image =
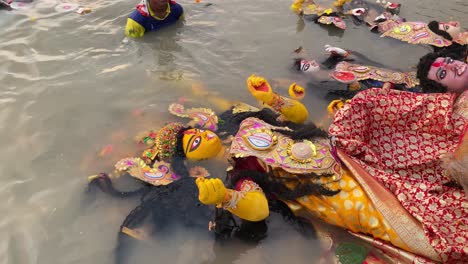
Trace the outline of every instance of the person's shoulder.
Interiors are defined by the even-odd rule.
[[[182,5],[181,5],[178,3],[174,2],[170,2],[171,10],[173,11],[182,13],[183,12],[183,8]]]
[[[136,9],[134,10],[129,14],[128,18],[130,18],[134,20],[143,17],[143,15],[139,12],[140,11]]]

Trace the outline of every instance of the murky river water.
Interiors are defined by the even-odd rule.
[[[98,153],[108,144],[130,146],[132,137],[143,128],[156,127],[169,120],[176,120],[167,114],[167,105],[178,100],[189,100],[190,105],[204,105],[218,109],[224,106],[218,101],[206,100],[207,95],[254,103],[245,87],[245,79],[253,73],[268,77],[283,94],[290,80],[308,86],[306,104],[309,108],[312,120],[323,124],[326,102],[323,98],[326,92],[318,80],[290,71],[292,51],[302,45],[313,57],[324,59],[323,45],[330,44],[359,52],[392,68],[407,70],[429,49],[406,44],[390,39],[382,39],[365,28],[348,24],[348,29],[342,35],[330,34],[323,28],[307,22],[302,31],[296,15],[289,11],[290,0],[227,1],[215,0],[208,7],[205,0],[198,4],[188,0],[181,0],[186,12],[186,25],[171,28],[137,41],[124,41],[123,31],[127,17],[138,1],[81,1],[77,3],[93,8],[93,12],[83,16],[73,13],[57,13],[54,8],[56,0],[37,0],[34,9],[11,12],[0,10],[0,211],[0,263],[32,264],[37,263],[112,263],[117,231],[122,220],[135,205],[135,201],[114,200],[103,195],[83,206],[86,177],[99,171],[110,170],[116,159],[125,155],[127,150],[116,147],[108,154],[98,157]],[[316,245],[307,243],[280,220],[274,220],[270,235],[260,246],[245,251],[229,261],[235,263],[314,263],[320,253]],[[211,235],[180,231],[156,245],[153,252],[140,251],[137,263],[191,263],[216,262]],[[466,0],[412,0],[403,2],[401,15],[411,20],[459,20],[464,26],[468,25]]]

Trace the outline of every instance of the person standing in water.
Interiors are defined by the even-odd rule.
[[[156,31],[164,27],[175,23],[183,17],[183,9],[181,5],[172,0],[142,0],[137,6],[135,10],[128,16],[125,32],[126,36],[134,38],[142,37],[147,32],[152,31]]]

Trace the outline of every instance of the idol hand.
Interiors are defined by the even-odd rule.
[[[196,184],[199,190],[199,199],[203,204],[210,205],[215,205],[220,204],[224,201],[227,191],[227,190],[223,183],[220,179],[208,179],[201,177],[196,179]]]
[[[325,44],[325,51],[331,55],[346,57],[349,56],[350,53],[347,51],[343,49],[338,47],[334,47],[327,44],[326,46]]]

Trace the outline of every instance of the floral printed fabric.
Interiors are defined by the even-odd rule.
[[[462,189],[444,186],[450,179],[446,177],[440,161],[442,156],[455,150],[467,124],[465,116],[453,113],[455,94],[421,94],[385,89],[371,89],[359,93],[336,114],[334,121],[329,130],[330,135],[335,137],[337,145],[394,194],[405,209],[423,224],[426,235],[444,263],[456,263],[466,261],[468,257],[468,212],[465,194]]]

